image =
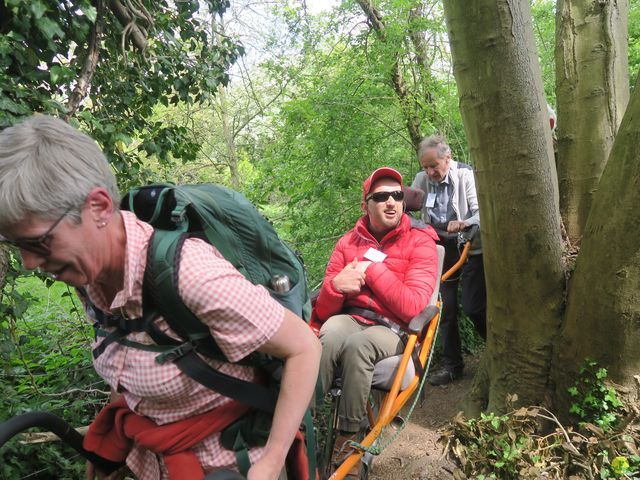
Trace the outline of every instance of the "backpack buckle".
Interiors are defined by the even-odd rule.
[[[194,344],[187,342],[170,348],[156,357],[156,362],[160,364],[164,364],[169,361],[173,362],[178,359],[181,358],[194,349]]]
[[[174,210],[171,214],[171,221],[177,226],[181,225],[184,221],[186,215],[186,211],[183,209],[181,210]]]

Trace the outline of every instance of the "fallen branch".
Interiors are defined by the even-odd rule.
[[[49,432],[30,432],[21,434],[20,433],[18,442],[21,444],[35,444],[52,442],[61,440],[56,434]],[[84,436],[88,430],[89,426],[83,426],[73,429],[77,432]]]

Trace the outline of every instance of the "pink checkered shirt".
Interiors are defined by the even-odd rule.
[[[184,243],[179,272],[179,293],[185,305],[207,325],[226,357],[231,361],[237,361],[256,350],[273,336],[282,323],[284,308],[271,298],[267,290],[248,281],[210,245],[198,239],[189,239]],[[183,373],[172,363],[158,364],[155,359],[158,354],[113,343],[94,362],[95,370],[116,391],[123,395],[129,407],[138,414],[147,416],[159,424],[169,423],[211,410],[229,401],[227,397],[222,396],[206,388]],[[124,286],[109,306],[99,285],[88,285],[87,294],[98,308],[108,313],[117,313],[131,319],[142,316],[142,286],[146,260],[147,246],[153,230],[151,226],[138,220],[131,212],[122,212],[126,238],[126,252],[124,270]],[[214,434],[192,448],[206,471],[224,468],[235,468],[235,457],[232,451],[224,449],[220,443],[219,434]],[[151,451],[135,446],[127,457],[127,465],[140,480],[153,480],[166,478],[166,470],[160,458]],[[256,379],[254,368],[206,359],[215,368],[227,374],[246,380]],[[154,343],[146,332],[131,333],[127,338],[133,341],[148,344]],[[156,323],[162,330],[174,336],[166,322],[160,318]],[[258,448],[249,451],[252,462],[261,457],[262,449]],[[101,343],[104,337],[99,337],[93,347]]]

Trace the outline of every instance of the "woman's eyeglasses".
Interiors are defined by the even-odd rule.
[[[404,200],[404,193],[401,189],[396,191],[386,191],[376,192],[371,194],[366,197],[366,201],[372,200],[377,203],[381,203],[387,201],[389,197],[393,198],[397,202]]]
[[[51,254],[50,246],[52,234],[54,230],[67,215],[72,210],[69,207],[53,224],[44,234],[36,238],[26,238],[10,240],[2,237],[0,237],[0,241],[30,252],[40,256],[46,257]]]

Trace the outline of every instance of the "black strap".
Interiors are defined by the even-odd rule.
[[[407,342],[407,334],[397,323],[393,322],[386,317],[370,310],[358,307],[349,307],[344,311],[348,314],[353,315],[358,315],[378,323],[389,328],[400,337],[400,339],[406,348]],[[421,378],[424,372],[424,370],[420,361],[417,345],[413,350],[411,354],[412,361],[413,361],[415,370],[419,378]]]
[[[175,358],[174,363],[180,370],[201,384],[220,394],[260,410],[271,413],[274,411],[278,395],[278,391],[259,384],[248,382],[226,374],[214,369],[192,350],[180,352],[182,356]]]
[[[396,333],[399,334],[405,331],[403,327],[397,323],[392,321],[386,317],[373,311],[364,308],[356,307],[349,307],[345,309],[345,313],[352,315],[357,315],[380,324],[389,328]]]
[[[178,293],[180,259],[184,242],[193,235],[182,232],[173,231],[155,230],[149,242],[147,254],[147,260],[143,283],[143,317],[148,318],[154,318],[161,315],[175,333],[184,340],[193,342],[198,352],[207,357],[223,361],[228,361],[211,335],[208,327],[184,305]],[[165,343],[167,339],[154,332],[149,332],[156,343]],[[244,365],[248,362],[239,362]]]
[[[145,318],[159,313],[175,332],[187,341],[160,355],[157,360],[161,362],[172,360],[181,371],[206,387],[228,397],[250,406],[265,411],[274,412],[278,392],[265,386],[239,379],[217,371],[196,354],[196,350],[201,351],[202,343],[207,342],[215,344],[215,340],[211,336],[208,329],[184,304],[177,294],[179,265],[182,246],[188,235],[175,232],[155,231],[148,245],[147,265],[143,283],[143,309]],[[167,239],[166,235],[174,235],[177,239],[170,244],[163,258],[167,260],[160,266],[156,260],[156,248],[162,241],[166,245]],[[149,333],[156,342],[164,343],[166,336],[157,330]],[[161,278],[172,283],[169,289],[165,283],[162,289],[155,283]],[[223,361],[229,361],[218,355],[213,358]],[[168,275],[168,268],[172,268],[172,275]],[[215,348],[220,352],[216,344]]]
[[[121,329],[117,329],[108,334],[105,338],[97,347],[92,350],[92,355],[94,359],[97,359],[106,349],[109,345],[122,339],[130,333]]]
[[[102,327],[115,327],[128,333],[146,331],[148,328],[146,319],[142,317],[141,318],[129,319],[120,315],[110,315],[98,309],[94,306],[91,307],[94,313],[96,323]]]
[[[417,343],[411,353],[411,358],[413,362],[416,374],[417,374],[419,379],[421,379],[424,372],[424,369],[420,361],[419,354],[419,348]],[[408,337],[407,335],[400,335],[400,338],[405,350],[407,345]]]

